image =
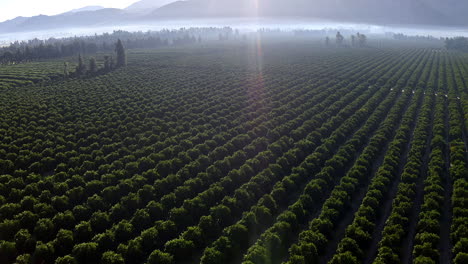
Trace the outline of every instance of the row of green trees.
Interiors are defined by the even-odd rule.
[[[177,245],[179,247],[185,248],[186,246],[191,245],[191,241],[203,241],[199,239],[189,239],[188,235],[189,236],[190,236],[194,235],[193,230],[200,230],[199,228],[194,226],[195,227],[190,227],[186,230],[188,231],[181,235],[181,236],[187,238],[182,240],[178,239],[174,240],[174,242],[170,244],[170,249],[169,249],[172,253],[174,249],[173,247]],[[241,211],[243,211],[236,207],[232,207],[232,202],[234,202],[235,201],[227,202],[230,200],[226,200],[226,202],[222,202],[231,209],[231,213],[237,213]],[[178,258],[186,257],[190,256],[190,254],[176,254]],[[222,189],[217,188],[219,189],[214,188],[211,190],[216,190],[216,192],[222,194]],[[206,202],[210,202],[211,204],[210,200],[205,200],[206,196],[207,195],[202,195],[201,198],[203,198],[204,203],[203,204]],[[204,234],[207,232],[196,232],[197,236],[200,236],[197,234]],[[213,207],[215,208],[211,208],[214,210],[218,211],[218,207]],[[268,181],[274,181],[275,178],[272,178],[272,179]],[[244,187],[250,188],[248,184]],[[198,209],[203,210],[201,209],[205,210],[206,209],[200,208]],[[203,221],[204,224],[203,218],[199,221]],[[245,201],[250,201],[250,199],[249,199]],[[209,230],[214,230],[214,228],[213,228]],[[237,199],[235,199],[239,201],[241,200]],[[239,204],[238,206],[239,206],[243,204]],[[263,175],[262,178],[258,179],[263,179]],[[246,189],[249,190],[250,193],[250,189]],[[201,224],[202,222],[198,223]],[[271,177],[274,175],[270,176]],[[277,177],[279,176],[274,176]]]
[[[384,213],[382,209],[386,201],[392,199],[389,196],[392,187],[391,183],[397,179],[400,166],[402,166],[403,156],[409,144],[412,131],[412,125],[419,109],[418,107],[422,99],[422,93],[420,90],[413,98],[408,108],[402,118],[400,126],[396,132],[394,138],[389,144],[388,149],[381,165],[375,174],[363,199],[361,204],[355,213],[353,221],[346,229],[344,237],[340,240],[337,246],[336,252],[329,263],[342,263],[339,261],[348,260],[358,263],[362,262],[370,254],[368,251],[369,247],[372,243],[373,237],[377,228],[377,220],[383,217]]]
[[[282,241],[280,249],[273,249],[269,248],[268,244],[265,240],[261,239],[254,246],[249,249],[249,253],[246,258],[262,251],[257,249],[263,249],[267,254],[267,259],[264,261],[276,261],[273,256],[268,257],[269,251],[276,252],[284,257],[293,238],[298,231],[295,227],[304,225],[317,208],[314,206],[319,204],[320,199],[323,199],[333,184],[333,179],[337,179],[343,173],[350,162],[354,161],[355,156],[349,154],[356,152],[359,148],[359,144],[363,144],[362,136],[368,136],[364,131],[372,127],[370,126],[361,130],[355,134],[355,138],[349,140],[348,143],[338,150],[338,153],[324,164],[323,171],[317,174],[315,179],[308,183],[304,190],[304,194],[294,203],[289,206],[290,209],[280,214],[277,218],[277,222],[262,235],[265,239],[286,234],[289,234],[290,239]],[[393,71],[405,72],[399,67],[393,64],[388,65],[392,70],[381,76],[384,80],[388,76],[399,76]],[[286,221],[284,217],[291,213],[296,215],[293,222]],[[308,208],[304,214],[297,208]],[[285,223],[290,226],[290,230],[284,230]],[[310,203],[308,198],[312,197],[313,203]],[[277,256],[277,260],[283,258]],[[312,207],[316,209],[309,208],[314,204],[316,204]]]
[[[298,205],[302,205],[304,207],[310,207],[310,203],[307,201],[306,197],[301,196],[297,202],[290,206],[290,208],[295,208],[294,210],[286,211],[278,216],[277,223],[271,227],[268,231],[261,236],[263,237],[280,236],[287,233],[292,237],[295,237],[294,233],[298,231],[291,227],[304,224],[307,218],[300,214],[295,218],[290,218],[299,223],[293,222],[288,223],[284,218],[284,216],[293,213],[293,214],[297,212]],[[344,159],[343,157],[347,156],[349,152],[349,146],[348,146],[338,152],[338,153],[332,160],[328,161],[330,164],[334,164],[334,166],[326,166],[327,170],[326,170],[324,175],[318,174],[317,176],[319,179],[314,180],[306,185],[312,187],[323,182],[324,179],[329,180],[330,178],[326,175],[338,173],[337,177],[341,173],[344,168],[340,169],[341,166],[345,166]],[[260,249],[265,249],[266,245],[268,248],[268,243],[265,243],[265,241],[260,241],[261,243],[257,244],[253,247],[249,249],[249,252],[262,252],[262,250],[253,249],[259,246]],[[283,240],[281,247],[283,248],[283,253],[288,247],[288,242]],[[267,258],[265,261],[273,261],[269,255],[270,250],[263,250],[263,252],[266,252]],[[389,76],[399,77],[395,73],[390,71],[386,74]],[[285,222],[292,228],[289,230],[284,230]],[[313,199],[317,199],[323,195],[324,190],[323,187],[320,195]],[[404,72],[404,68],[398,68],[401,74]],[[313,213],[310,209],[306,215],[312,215]],[[278,252],[282,251],[277,248],[272,251],[280,253]],[[336,169],[336,173],[332,172]],[[281,260],[281,257],[276,258]],[[353,158],[352,156],[347,158]],[[386,77],[384,74],[384,79]],[[333,170],[330,168],[333,167]],[[341,164],[340,166],[337,164]],[[356,142],[352,143],[355,144]]]
[[[239,215],[254,201],[258,198],[259,192],[266,188],[271,188],[271,184],[283,175],[282,171],[288,167],[287,161],[281,162],[275,164],[271,163],[265,171],[262,167],[254,166],[241,166],[239,173],[229,173],[217,183],[213,185],[207,190],[202,192],[194,198],[184,202],[182,207],[172,209],[169,215],[170,219],[169,221],[176,224],[176,226],[184,228],[191,223],[198,223],[198,225],[192,226],[185,229],[180,238],[171,240],[166,243],[162,249],[174,256],[176,261],[180,261],[184,259],[190,259],[191,253],[212,238],[204,236],[209,234],[216,235],[215,230],[219,230],[232,221],[227,216]],[[285,141],[286,145],[278,150],[285,154],[289,162],[293,162],[295,156],[300,160],[301,155],[299,151],[289,151],[285,153],[291,146],[286,143],[291,140]],[[229,181],[236,184],[234,188],[228,188]],[[307,112],[318,114],[320,111],[313,109]],[[246,164],[253,164],[250,162],[261,157],[258,156],[253,159],[247,161]],[[222,205],[215,205],[218,200],[222,200]],[[306,124],[311,130],[313,122]],[[293,120],[289,122],[300,124],[303,123]],[[329,102],[331,103],[337,100],[335,96]],[[304,152],[304,147],[308,148],[307,144],[301,147]],[[228,195],[235,190],[234,195],[230,196]],[[261,171],[251,169],[257,167]],[[200,218],[204,213],[209,214]],[[284,130],[284,134],[291,130]],[[181,217],[174,217],[181,214],[182,213]],[[330,94],[333,91],[326,91]],[[290,155],[295,152],[296,155]]]
[[[89,213],[89,209],[83,208],[85,207],[78,207],[80,206],[76,207],[75,206],[76,210],[74,208],[73,213],[74,211],[75,215],[82,215],[83,209],[87,209],[84,212],[88,211],[85,215],[84,217]],[[63,179],[61,175],[60,174],[58,175],[54,175],[57,176],[53,181],[47,182],[50,184],[55,184],[52,186],[56,187],[55,186],[56,181],[57,183],[61,181],[61,179]],[[74,185],[78,184],[78,186],[84,186],[83,181],[76,177],[72,179],[74,180],[68,183],[71,183],[75,181]],[[91,177],[91,179],[95,176],[96,176],[95,174],[87,172],[85,175],[86,178]],[[87,183],[86,187],[88,187],[85,189],[94,190],[92,189],[97,190],[90,186],[92,186],[92,184],[88,185]],[[69,196],[72,197],[80,197],[84,196],[81,194],[77,196],[75,195]],[[74,189],[69,191],[71,191],[71,193],[75,193],[73,192],[80,189]],[[74,200],[73,202],[75,203],[81,201],[79,200]],[[9,193],[8,191],[4,191],[6,192],[2,192],[2,194]],[[51,185],[45,185],[44,187],[50,186]],[[69,221],[73,224],[74,221]],[[94,181],[94,183],[98,183],[99,182]],[[29,191],[31,190],[27,190],[27,188],[26,187],[26,191]],[[56,191],[57,190],[54,190],[54,194]],[[87,135],[93,135],[91,134],[93,133],[89,134]],[[119,176],[123,176],[125,175],[121,175]],[[10,197],[8,198],[12,198],[14,197]],[[91,158],[91,157],[92,156],[88,157]],[[102,188],[100,187],[99,187],[97,188]],[[59,190],[64,190],[62,189],[61,189]],[[83,143],[85,143],[84,141]],[[72,165],[71,163],[70,165]],[[149,179],[151,179],[150,177]],[[13,187],[12,185],[11,187]],[[51,187],[47,187],[49,188]],[[81,189],[83,189],[82,187]],[[123,190],[125,190],[124,188]],[[46,213],[45,211],[44,213]],[[70,173],[70,170],[69,171]],[[68,198],[68,195],[67,196]],[[50,200],[49,201],[50,203]],[[6,236],[5,237],[6,239]]]
[[[82,209],[85,209],[81,207],[77,207],[77,210],[73,210],[76,211],[78,214],[80,211],[80,210],[83,211]],[[87,174],[90,175],[86,177],[96,177],[92,175],[93,174]],[[83,219],[87,218],[86,217],[86,214],[89,214],[87,213],[85,213],[85,215]],[[82,208],[79,210],[78,209],[78,208]],[[86,146],[86,142],[82,142],[85,143]],[[76,180],[76,179],[77,178],[73,179]],[[59,179],[58,177],[57,179]],[[85,210],[84,212],[86,212]],[[107,236],[107,233],[106,234]]]
[[[164,212],[161,216],[167,215],[170,209],[176,204],[181,204],[186,194],[194,195],[192,191],[194,182],[192,179],[185,182],[179,181],[190,175],[178,174],[178,176],[183,176],[183,178],[179,177],[169,177],[162,179],[160,183],[156,183],[155,185],[162,186],[177,186],[177,181],[179,185],[183,183],[187,186],[181,186],[176,189],[174,193],[166,195],[162,197],[160,206],[164,208]],[[231,157],[227,157],[224,163],[215,163],[215,166],[210,166],[212,167],[207,169],[208,175],[201,174],[196,179],[202,179],[197,181],[197,190],[204,186],[208,187],[211,179],[216,180],[220,175],[218,170],[228,170],[232,168],[231,166],[239,167],[245,160],[245,153],[248,153],[252,151],[237,151],[232,157],[236,159],[230,161]],[[233,142],[225,142],[232,146],[230,151],[234,150],[243,145],[246,144],[234,138]],[[254,140],[250,146],[261,150],[262,148],[255,147],[259,143],[263,145],[262,140],[258,141]],[[243,138],[244,142],[250,137],[239,136],[239,140]],[[169,191],[172,189],[165,189],[160,191]],[[160,195],[164,194],[164,192],[156,192]],[[239,160],[236,156],[240,157],[244,157]],[[209,201],[217,199],[206,199]],[[288,146],[286,145],[282,147],[288,148]],[[168,183],[169,179],[172,183]],[[242,153],[242,156],[237,155]],[[246,142],[252,141],[250,139]],[[171,223],[172,221],[166,222]],[[235,144],[235,148],[233,144]]]
[[[420,210],[415,202],[418,199],[417,194],[421,191],[417,189],[418,184],[423,178],[425,167],[425,155],[430,138],[430,133],[432,126],[432,119],[434,100],[433,90],[430,85],[432,77],[437,76],[437,71],[438,67],[433,65],[430,71],[428,86],[421,110],[419,112],[418,120],[415,129],[406,163],[400,177],[396,195],[393,200],[391,212],[385,223],[382,233],[382,237],[379,243],[377,251],[377,256],[373,263],[400,263],[402,257],[400,253],[404,238],[408,235],[411,230],[411,225],[410,218],[415,217],[412,212]]]
[[[328,214],[335,210],[339,210],[340,202],[335,200],[336,190],[337,186],[332,187],[334,181],[346,182],[347,184],[351,184],[349,175],[355,176],[357,171],[352,169],[348,171],[349,166],[354,162],[354,166],[361,166],[368,157],[364,158],[361,156],[356,159],[356,155],[350,155],[350,153],[359,153],[368,142],[366,141],[373,133],[395,100],[396,93],[394,93],[386,99],[372,115],[361,129],[357,131],[354,135],[343,147],[339,149],[337,154],[330,159],[320,173],[316,174],[312,181],[308,183],[304,192],[296,203],[289,206],[289,210],[279,216],[276,223],[264,233],[256,245],[249,249],[244,260],[255,262],[259,249],[265,248],[268,257],[260,263],[266,263],[270,261],[276,262],[276,258],[284,258],[290,245],[294,239],[294,235],[298,232],[297,228],[304,224],[316,214],[319,210],[321,205],[323,204],[322,214]],[[319,240],[313,241],[317,244],[313,252],[307,252],[300,250],[296,251],[294,259],[312,261],[317,259],[317,252],[323,251],[327,238],[324,236],[318,236]],[[281,239],[280,245],[273,239],[284,236],[288,239]],[[285,220],[284,217],[292,212],[295,217]],[[331,200],[335,202],[336,207],[328,207]],[[299,236],[301,240],[305,237],[303,231]],[[309,229],[310,234],[315,234],[315,230]],[[329,199],[325,201],[324,197],[330,197]],[[285,230],[284,226],[291,226]],[[298,246],[293,246],[294,251]],[[362,155],[366,155],[366,149]],[[361,169],[359,173],[365,173]]]
[[[402,124],[393,141],[390,145],[383,162],[372,181],[362,203],[356,213],[353,222],[346,229],[345,235],[338,244],[336,253],[330,262],[333,263],[343,263],[347,261],[353,261],[357,263],[373,260],[373,253],[369,246],[378,242],[378,227],[384,223],[387,212],[381,208],[386,208],[388,203],[392,201],[393,196],[392,191],[392,185],[399,181],[399,169],[403,166],[405,149],[407,149],[412,131],[411,126],[414,122],[415,116],[419,111],[418,104],[423,93],[421,88],[427,85],[417,85],[420,87],[416,93],[416,97],[403,118]],[[424,83],[427,78],[431,84],[431,65],[432,59],[428,56],[423,63],[419,63],[418,68],[419,74],[414,76],[421,76],[419,83]],[[415,82],[410,80],[407,84],[415,85]]]
[[[449,196],[444,196],[445,192],[449,192],[445,187],[450,182],[447,165],[448,149],[447,144],[448,132],[445,126],[446,115],[445,98],[439,95],[436,99],[431,141],[430,145],[431,151],[429,155],[429,162],[427,170],[427,176],[424,182],[424,194],[416,230],[412,255],[413,255],[413,263],[436,263],[440,256],[439,246],[441,242],[440,238],[443,210],[445,199]],[[445,60],[439,64],[439,77],[438,88],[436,92],[440,94],[445,93],[444,88],[446,81],[445,71],[446,67]]]
[[[338,230],[333,231],[346,215],[354,212],[346,212],[345,208],[350,208],[353,200],[353,195],[361,188],[365,188],[365,182],[372,179],[370,189],[382,180],[381,176],[393,171],[384,163],[389,158],[384,158],[384,162],[373,177],[372,167],[376,165],[374,160],[379,159],[382,154],[383,146],[392,136],[402,114],[397,112],[406,110],[407,101],[412,95],[411,91],[406,90],[401,101],[388,116],[390,123],[383,123],[381,128],[361,154],[366,159],[358,159],[346,176],[340,182],[323,206],[321,214],[310,222],[309,229],[301,233],[298,244],[291,247],[289,261],[294,264],[303,261],[307,263],[313,263],[322,257],[329,245],[329,241],[337,234]],[[357,237],[343,239],[338,244],[338,251],[331,260],[331,263],[360,263],[359,258],[363,257],[362,251],[370,241],[372,233],[369,233],[372,227],[372,222],[366,221],[377,214],[380,209],[373,204],[374,209],[368,207],[372,199],[366,199],[367,194],[360,207],[367,210],[358,209],[357,214],[363,214],[359,218],[355,214],[355,220],[361,225],[365,225],[362,230],[358,230]],[[392,161],[396,161],[393,145],[399,143],[402,131],[408,133],[409,123],[417,110],[418,95],[416,96],[405,115],[403,122],[394,139],[390,144],[386,155],[392,155]],[[419,67],[425,63],[420,63],[413,74],[413,78],[419,78],[424,67]],[[345,236],[351,234],[353,224],[346,229]],[[369,196],[376,192],[368,192]]]
[[[452,247],[452,260],[454,264],[466,263],[468,260],[468,233],[466,232],[468,225],[467,223],[468,215],[466,208],[468,193],[468,160],[467,155],[468,151],[467,146],[467,126],[466,113],[462,113],[468,109],[466,99],[467,93],[466,84],[468,80],[466,74],[468,69],[458,59],[451,55],[451,64],[454,74],[447,78],[448,90],[450,100],[448,101],[449,121],[449,127],[450,165],[449,170],[450,176],[453,182],[453,188],[451,200],[452,210],[452,222],[450,236]]]
[[[294,183],[298,186],[302,186],[302,184],[300,181],[300,180],[302,178],[295,174],[289,177],[292,177],[290,178],[297,183]],[[257,232],[261,230],[261,229],[265,227],[265,223],[262,223],[261,220],[258,224],[257,222],[258,228],[253,226],[254,234],[251,235],[254,236],[255,236],[255,232]],[[277,204],[280,205],[284,206],[284,202],[287,202],[289,197],[281,197],[284,199],[275,199]],[[285,180],[281,182],[283,182],[285,183],[289,181]],[[273,215],[277,213],[272,211],[271,213],[272,213]],[[309,164],[308,166],[313,166]],[[290,193],[290,190],[287,192]],[[295,181],[299,181],[299,182],[297,182]],[[229,247],[230,246],[226,247],[229,248]],[[288,187],[290,186],[289,184]],[[224,254],[226,253],[221,253]]]
[[[213,246],[206,249],[202,260],[212,264],[214,258],[219,258],[228,259],[235,255],[239,256],[239,250],[242,251],[242,248],[246,249],[244,243],[240,249],[237,242],[228,242],[232,240],[235,241],[230,232],[230,228],[235,228],[239,225],[245,226],[249,231],[249,236],[244,240],[249,240],[262,232],[271,222],[274,218],[272,217],[279,214],[278,209],[286,206],[289,200],[295,196],[292,196],[296,191],[291,190],[292,186],[289,182],[294,182],[294,186],[304,186],[305,176],[317,169],[320,168],[320,164],[315,162],[315,167],[308,163],[302,163],[299,169],[303,166],[308,172],[306,173],[294,173],[282,180],[280,185],[276,185],[271,194],[263,197],[256,206],[252,207],[248,215],[247,214],[235,225],[225,229],[224,235],[213,244]],[[304,221],[304,216],[296,218],[290,218],[289,215],[294,215],[300,207],[294,205],[290,211],[286,211],[278,216],[278,222],[274,227],[261,236],[272,237],[265,234],[282,230],[281,234],[288,233],[292,234],[292,230],[286,231],[283,229],[287,226],[292,228],[302,221]],[[344,166],[343,162],[343,157],[353,158],[353,155],[349,156],[350,146],[348,146],[339,151],[340,154],[326,163],[333,164],[337,166],[336,170],[340,172],[340,166]],[[266,206],[271,215],[268,222],[262,218],[257,221],[253,220],[258,213],[260,208],[265,208],[263,198],[267,201],[273,199],[274,207]],[[267,253],[265,257],[269,256],[273,258],[275,257],[268,255],[269,250],[265,249],[265,245],[262,241],[262,246],[257,245],[253,251],[257,258],[260,252]],[[315,153],[307,158],[309,161],[322,158]],[[285,195],[278,197],[278,192],[281,188],[287,190]],[[301,196],[300,200],[293,205],[310,204],[305,201],[301,201],[304,197]],[[285,225],[286,219],[296,219],[292,222]],[[284,239],[282,243],[287,243]],[[334,172],[329,171],[331,175]],[[299,172],[300,169],[294,170]],[[278,250],[273,252],[279,253]],[[364,89],[368,89],[365,85]],[[272,202],[268,202],[270,205]]]
[[[106,95],[107,100],[101,102],[97,105],[104,106],[109,105],[109,101],[117,100],[120,106],[127,107],[124,111],[132,114],[132,120],[138,120],[131,132],[125,125],[123,133],[116,129],[119,125],[118,120],[131,120],[123,115],[110,115],[105,112],[100,112],[92,117],[100,121],[108,122],[112,129],[98,124],[94,127],[84,126],[76,130],[76,135],[68,135],[67,140],[76,140],[75,145],[62,139],[58,142],[59,148],[55,149],[52,142],[45,141],[44,134],[37,134],[42,140],[33,140],[25,138],[17,141],[7,137],[4,143],[8,145],[8,154],[13,153],[17,144],[23,148],[28,146],[34,151],[29,154],[38,152],[46,158],[34,154],[31,160],[18,159],[19,154],[1,156],[13,162],[13,167],[8,172],[21,177],[5,177],[3,183],[7,184],[2,194],[11,194],[6,197],[10,203],[4,207],[5,212],[10,207],[14,206],[14,212],[4,216],[15,221],[2,221],[6,230],[18,230],[18,222],[21,226],[22,221],[28,219],[34,224],[28,230],[34,237],[38,235],[42,229],[47,230],[47,236],[38,236],[48,244],[49,249],[53,248],[55,256],[65,251],[54,248],[63,243],[52,243],[57,238],[54,234],[62,233],[68,230],[73,233],[73,245],[80,249],[97,249],[94,245],[80,245],[84,243],[93,243],[88,238],[98,230],[105,230],[115,223],[115,227],[97,237],[99,244],[111,241],[111,245],[126,240],[125,236],[115,236],[116,232],[126,234],[121,230],[130,230],[131,237],[135,234],[146,214],[140,212],[130,215],[134,220],[120,223],[119,220],[129,214],[125,211],[148,203],[148,188],[150,193],[157,193],[153,188],[143,185],[161,177],[157,172],[165,173],[163,165],[157,171],[145,170],[146,165],[141,167],[142,158],[155,150],[151,148],[136,152],[134,146],[142,144],[154,143],[157,150],[161,151],[160,155],[152,156],[152,162],[178,157],[180,150],[166,147],[160,141],[170,135],[175,137],[165,143],[168,147],[175,142],[182,142],[183,149],[191,146],[187,142],[177,140],[200,132],[194,127],[180,127],[180,129],[190,129],[191,133],[187,134],[169,130],[177,117],[170,114],[166,115],[168,119],[159,123],[153,123],[149,120],[142,121],[148,113],[159,115],[142,103],[143,108],[135,110],[133,104],[124,104],[121,98],[108,94],[103,90],[97,89],[86,95],[84,102],[93,102],[92,97],[101,98]],[[291,87],[292,91],[284,91],[280,85],[277,89],[283,92],[272,91],[273,98],[285,100],[277,102],[281,105],[290,102],[297,98],[297,106],[301,106],[297,113],[301,112],[308,107],[302,105],[307,98],[298,98],[305,93],[295,87]],[[48,127],[61,120],[70,120],[73,116],[64,115],[74,107],[57,105],[55,110],[59,110],[60,115],[54,113],[42,105],[30,107],[35,111],[50,116],[44,124]],[[148,125],[158,132],[164,130],[168,131],[167,136],[163,134],[148,141],[137,141],[145,139],[139,136],[135,138],[136,129],[148,129]],[[56,173],[43,179],[40,175],[25,175],[16,170],[19,162],[29,163],[32,171],[39,173],[46,173],[55,167]],[[238,122],[242,123],[249,120],[246,116],[259,106],[254,104],[244,110],[242,103],[239,103],[240,113],[228,113],[233,118],[238,118]],[[113,86],[120,87],[126,83],[123,76],[114,80],[106,77],[102,82],[109,85],[103,86],[99,79],[92,80],[98,83],[94,86],[105,89]],[[121,199],[122,206],[113,206],[109,215],[97,211],[108,207],[108,203],[112,201],[119,201],[122,193],[133,193],[139,196],[129,195]],[[157,99],[160,101],[166,101],[168,105],[174,106],[181,103],[182,96],[188,89],[175,85],[181,90],[177,101]],[[212,107],[206,107],[200,108],[208,113],[212,110],[222,111],[226,113],[224,105],[212,104]],[[75,80],[70,87],[79,91],[90,84]],[[214,127],[206,126],[207,116],[193,119],[198,123],[204,124],[197,127],[209,130]],[[36,114],[20,116],[17,121],[23,118],[29,118],[35,120],[42,120],[46,117]],[[158,216],[158,207],[153,204],[148,204],[153,220]],[[278,114],[283,113],[284,117],[273,122],[278,123],[295,113],[288,112],[278,108]],[[208,138],[201,134],[197,137],[192,137],[193,141],[202,143]],[[75,258],[79,259],[80,250],[66,249]],[[231,98],[233,89],[226,86],[224,98]],[[205,93],[219,96],[219,92],[207,86]],[[217,146],[215,141],[203,147],[197,147],[205,153],[207,146]],[[129,178],[125,175],[137,173],[141,171],[146,173]],[[246,95],[241,87],[234,91],[239,95]],[[136,85],[124,88],[133,90],[141,84],[136,80]],[[97,138],[103,139],[104,145],[95,144]],[[213,116],[210,120],[214,125],[219,118]],[[143,72],[134,75],[147,77],[148,72]],[[11,204],[21,201],[21,209]],[[190,111],[199,112],[195,109],[188,109],[187,116],[191,117]],[[40,201],[32,199],[28,195],[40,197]],[[30,211],[20,215],[18,210],[23,210]],[[246,127],[255,128],[257,124],[253,123]],[[287,133],[287,127],[278,130]],[[244,102],[240,98],[232,97],[239,102]],[[110,144],[113,140],[122,143],[116,144]],[[187,162],[185,158],[175,163]],[[260,112],[268,113],[264,107]],[[312,90],[307,92],[312,96],[314,92]],[[245,78],[241,78],[238,83],[243,82]],[[128,100],[129,94],[122,98]],[[259,122],[267,119],[260,117]],[[102,191],[102,195],[93,195]],[[26,157],[28,153],[20,153]],[[151,162],[146,162],[151,168]],[[213,130],[213,137],[217,131]],[[37,218],[34,214],[41,214]],[[104,252],[98,248],[99,253]],[[118,154],[112,153],[119,150]],[[143,135],[148,136],[151,132]],[[33,143],[37,145],[27,145]],[[43,220],[38,221],[39,217]]]
[[[293,170],[292,174],[285,177],[278,183],[274,187],[270,194],[265,194],[256,205],[252,207],[248,213],[244,215],[240,221],[234,225],[224,229],[224,235],[217,239],[213,246],[206,249],[202,261],[204,263],[214,263],[213,258],[218,258],[218,261],[240,256],[239,251],[245,250],[250,240],[272,223],[273,217],[279,213],[279,208],[284,207],[289,200],[294,198],[293,194],[296,192],[293,189],[303,185],[307,175],[318,169],[321,160],[326,158],[325,153],[332,151],[333,147],[329,146],[322,146],[310,155],[297,167]],[[245,227],[249,232],[244,236],[243,241],[238,241],[238,236],[231,230]],[[329,142],[339,141],[335,134],[329,138]],[[315,160],[315,167],[309,161]],[[320,155],[320,150],[326,151]],[[347,129],[351,128],[348,124]]]

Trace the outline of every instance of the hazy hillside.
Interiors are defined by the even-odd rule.
[[[69,13],[76,13],[86,11],[95,11],[100,10],[105,8],[101,6],[85,6],[87,7],[77,8],[79,9],[74,9],[68,12]]]
[[[143,0],[133,4],[126,8],[124,9],[131,12],[148,12],[148,13],[156,9],[171,3],[175,2],[177,0]]]
[[[256,17],[282,18],[287,17],[314,18],[328,19],[343,22],[357,22],[386,25],[410,24],[427,25],[452,25],[463,26],[468,25],[468,19],[465,15],[465,11],[468,10],[468,3],[460,0],[448,0],[444,2],[433,0],[384,0],[380,1],[370,0],[293,0],[289,1],[275,0],[189,0],[185,1],[163,0],[142,0],[123,10],[117,9],[102,9],[95,11],[70,12],[54,16],[38,16],[30,18],[21,17],[0,23],[0,33],[37,30],[48,30],[57,28],[125,24],[137,23],[141,21],[153,21],[173,19],[173,20],[193,18]]]
[[[125,12],[123,10],[107,8],[102,10],[93,11],[71,12],[53,16],[40,15],[29,18],[17,18],[1,23],[0,24],[0,32],[26,31],[35,30],[41,30],[59,28],[70,27],[91,26],[108,23],[113,23],[125,21],[125,19],[130,18],[130,16],[124,16]]]
[[[381,24],[420,24],[443,25],[468,25],[468,20],[464,15],[462,10],[468,10],[468,4],[459,0],[450,0],[446,2],[415,0],[386,0],[382,1],[364,0],[317,0],[313,1],[305,0],[282,1],[278,0],[258,0],[258,2],[246,0],[217,0],[191,0],[187,1],[180,1],[163,7],[152,12],[153,18],[162,17],[194,17],[217,16],[255,16],[278,17],[286,16],[291,17],[314,17],[331,19],[343,21],[361,22]]]

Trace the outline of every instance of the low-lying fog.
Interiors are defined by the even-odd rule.
[[[403,26],[359,24],[345,23],[323,20],[298,20],[292,19],[286,20],[282,20],[263,18],[250,18],[228,19],[224,18],[222,19],[188,20],[176,20],[152,22],[137,24],[94,27],[78,28],[66,28],[43,31],[25,32],[21,32],[4,34],[0,33],[0,46],[7,45],[12,42],[32,39],[36,38],[40,39],[57,38],[100,34],[117,30],[123,30],[132,32],[141,31],[157,31],[165,29],[175,29],[195,27],[223,27],[227,26],[238,29],[244,32],[255,31],[262,28],[277,29],[284,31],[303,29],[306,30],[339,29],[346,30],[354,30],[369,34],[384,34],[388,32],[401,33],[408,35],[420,35],[424,36],[429,35],[436,37],[468,36],[468,32],[467,28],[445,27],[415,26]]]

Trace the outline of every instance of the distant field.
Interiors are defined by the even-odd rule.
[[[468,157],[468,58],[463,54],[428,48],[337,49],[290,42],[263,44],[259,43],[165,49],[157,51],[136,50],[129,52],[128,66],[97,77],[63,80],[63,60],[0,66],[0,263],[108,263],[389,263],[468,263]]]
[[[48,62],[33,62],[14,65],[0,65],[0,90],[13,87],[22,86],[39,82],[50,81],[50,79],[58,77],[63,75],[64,69],[64,62],[60,61],[50,61]]]

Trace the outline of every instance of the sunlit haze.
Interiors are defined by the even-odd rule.
[[[0,0],[0,22],[20,16],[33,16],[42,14],[45,15],[54,15],[90,5],[97,6],[102,6],[108,8],[124,8],[137,1],[135,0],[61,0],[44,0],[40,1],[34,0]]]

